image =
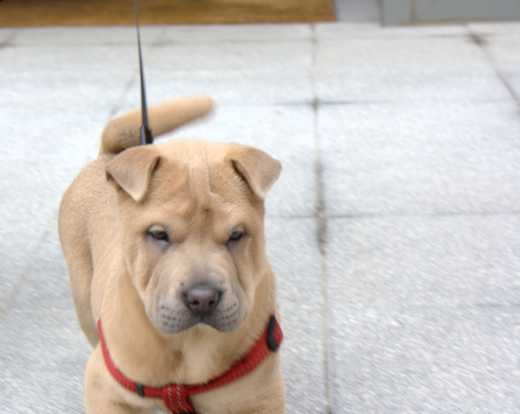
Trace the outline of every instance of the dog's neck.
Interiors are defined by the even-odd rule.
[[[198,325],[176,335],[166,335],[156,329],[146,315],[144,307],[127,272],[122,272],[112,286],[116,291],[111,303],[103,303],[102,314],[107,343],[113,357],[114,362],[128,378],[153,386],[159,386],[169,383],[201,383],[219,375],[230,367],[232,363],[246,353],[259,337],[265,327],[274,306],[274,286],[269,286],[269,278],[265,276],[256,291],[255,304],[249,317],[236,332],[229,334],[220,333],[206,325]]]

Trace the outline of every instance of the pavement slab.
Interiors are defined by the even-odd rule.
[[[319,100],[326,102],[375,102],[388,101],[392,102],[439,101],[469,101],[509,99],[509,92],[496,75],[494,68],[490,65],[486,56],[477,44],[469,36],[440,36],[414,37],[412,31],[408,37],[381,37],[376,41],[372,38],[355,38],[344,41],[338,38],[321,40],[316,57],[316,87]]]
[[[470,151],[460,148],[440,149],[432,145],[421,149],[395,148],[387,150],[375,149],[371,151],[351,150],[348,157],[344,154],[323,154],[324,173],[327,210],[331,215],[378,215],[484,213],[517,211],[520,203],[520,150],[491,152],[487,150]]]
[[[503,32],[497,29],[496,35],[483,35],[482,40],[484,47],[497,71],[510,90],[511,94],[515,96],[519,101],[520,93],[520,77],[518,73],[518,68],[520,64],[520,42],[518,34],[520,31],[520,25],[506,26],[511,30]],[[477,33],[479,29],[476,27]],[[487,31],[483,30],[484,34]]]
[[[4,157],[0,158],[4,166],[0,171],[0,190],[4,196],[0,199],[0,204],[4,217],[14,220],[21,217],[27,219],[38,217],[46,220],[56,216],[61,197],[76,174],[84,163],[85,156],[80,154],[69,158],[64,157],[67,153],[59,155],[50,155],[39,157],[25,156],[22,162],[19,157],[6,160]],[[21,162],[25,164],[23,169],[19,168]]]
[[[47,26],[41,27],[26,28],[17,31],[16,35],[11,42],[12,45],[19,46],[37,46],[44,47],[67,46],[71,47],[84,46],[107,46],[131,45],[134,53],[137,35],[135,26],[103,26],[96,29],[88,26],[76,26],[72,31],[70,27],[63,26],[61,27]],[[141,42],[144,47],[159,40],[164,30],[161,26],[152,26],[142,26],[140,30]]]
[[[41,248],[41,243],[45,241],[50,225],[48,221],[43,219],[36,219],[31,216],[14,216],[8,217],[2,216],[0,219],[0,249],[3,253],[1,254],[0,291],[0,321],[9,310],[11,303],[16,296],[37,254]]]
[[[404,310],[368,307],[360,310],[331,310],[330,326],[331,346],[332,409],[334,413],[413,413],[417,412],[440,413],[468,412],[475,413],[513,413],[518,411],[518,397],[520,390],[520,371],[518,367],[518,350],[520,346],[519,313],[517,308],[413,308]]]
[[[307,217],[313,214],[315,207],[316,186],[314,172],[314,166],[315,162],[313,153],[308,152],[304,153],[283,155],[276,157],[282,164],[282,170],[279,180],[267,196],[265,203],[266,209],[266,217],[278,216],[293,217]]]
[[[1,323],[0,347],[2,354],[0,361],[0,385],[2,389],[0,396],[0,405],[3,413],[63,413],[68,412],[85,413],[84,402],[84,379],[86,363],[91,350],[90,345],[79,328],[71,301],[67,309],[43,309],[32,307],[28,309],[12,309]]]
[[[317,226],[314,218],[267,218],[265,225],[267,254],[274,272],[278,278],[278,295],[284,335],[284,344],[282,348],[282,371],[284,375],[287,397],[287,413],[311,412],[326,413],[328,403],[326,396],[327,369],[322,358],[327,341],[323,334],[323,297],[321,273],[321,258],[316,238]],[[285,255],[280,255],[279,251],[284,251]]]
[[[19,32],[20,30],[16,28],[7,28],[4,27],[0,28],[0,47],[4,47],[12,41],[16,36]]]
[[[431,37],[463,37],[468,35],[468,29],[464,24],[452,25],[448,24],[438,25],[410,26],[382,26],[379,21],[368,21],[337,22],[329,23],[318,23],[314,25],[316,39],[320,42],[326,40],[338,41],[338,39],[363,39],[372,41],[376,39],[385,40],[400,38],[411,39],[419,39]],[[347,3],[354,3],[360,0],[346,0]]]
[[[11,106],[0,104],[0,109],[3,115],[0,121],[0,127],[4,130],[13,132],[12,139],[6,139],[3,144],[3,151],[0,157],[19,162],[25,159],[35,159],[39,161],[51,160],[53,156],[58,159],[65,158],[70,158],[63,161],[63,166],[75,159],[80,159],[84,162],[86,153],[99,146],[99,137],[110,116],[110,108],[97,106],[68,107],[66,111],[62,109],[37,105],[33,102],[29,104],[25,102],[19,106],[15,104]]]
[[[267,218],[265,223],[266,243],[266,251],[274,272],[278,277],[279,301],[283,306],[287,305],[289,309],[299,309],[311,311],[321,310],[323,303],[323,298],[321,274],[321,257],[315,235],[317,231],[316,221],[311,218]],[[283,256],[279,254],[280,249],[287,253]],[[309,336],[305,342],[313,339]],[[299,286],[298,290],[293,288]]]
[[[312,98],[311,77],[310,69],[312,46],[310,40],[290,39],[282,42],[250,41],[230,42],[166,43],[155,46],[145,60],[147,68],[146,72],[147,84],[150,102],[171,99],[172,91],[179,95],[201,93],[210,95],[220,104],[266,104],[310,102]],[[139,101],[139,89],[137,83],[131,88],[124,104],[125,109]],[[270,57],[267,61],[265,55]]]
[[[240,144],[253,146],[267,152],[274,157],[315,151],[314,133],[313,110],[309,105],[300,104],[292,105],[242,105],[222,104],[217,100],[215,111],[206,119],[192,123],[175,131],[173,135],[167,135],[163,138],[159,138],[157,142],[174,138],[186,138],[203,139],[225,143],[235,142]]]
[[[20,287],[18,294],[14,297],[11,306],[12,310],[17,310],[21,312],[37,309],[43,311],[56,311],[61,310],[69,314],[69,309],[74,309],[67,268],[60,246],[57,230],[57,223],[53,219],[48,226],[49,233],[31,265],[24,277],[24,282]]]
[[[221,105],[262,105],[285,104],[297,104],[303,102],[311,102],[313,98],[311,76],[310,69],[305,71],[295,68],[282,71],[263,69],[233,70],[182,70],[151,73],[146,72],[147,82],[147,88],[150,98],[150,103],[171,99],[172,95],[179,96],[195,94],[202,94],[209,95]],[[123,103],[123,112],[135,107],[139,100],[139,93],[138,84],[134,83],[131,88]]]
[[[490,215],[445,215],[332,219],[328,222],[327,235],[327,256],[334,259],[327,262],[328,298],[330,306],[344,309],[374,307],[389,308],[429,306],[446,307],[517,306],[520,292],[520,220],[518,214]]]
[[[328,402],[326,396],[326,377],[322,356],[324,352],[324,348],[322,340],[323,334],[321,327],[323,317],[319,310],[308,311],[297,306],[292,306],[284,304],[281,308],[284,337],[283,347],[281,349],[281,365],[286,395],[286,413],[326,413],[328,409]]]
[[[407,104],[375,104],[325,105],[319,108],[318,125],[323,171],[325,204],[328,213],[334,215],[425,214],[480,213],[517,211],[520,207],[520,175],[520,155],[517,137],[520,133],[520,122],[515,101],[511,100],[497,103],[425,103],[419,106]]]
[[[312,30],[310,25],[293,23],[295,24],[269,24],[269,30],[265,30],[266,24],[224,25],[170,25],[160,26],[163,28],[160,39],[160,43],[179,43],[183,44],[200,43],[233,43],[256,42],[272,42],[302,40],[310,40],[312,35]]]

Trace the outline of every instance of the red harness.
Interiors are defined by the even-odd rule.
[[[283,333],[274,315],[270,319],[268,325],[259,339],[246,355],[237,361],[230,369],[220,376],[206,383],[189,385],[169,384],[162,387],[149,387],[130,380],[116,367],[110,356],[102,328],[101,318],[98,322],[98,328],[104,360],[109,371],[118,383],[128,390],[137,394],[142,397],[161,398],[172,413],[197,414],[189,396],[208,391],[225,385],[245,375],[258,367],[269,354],[277,350],[283,339]]]

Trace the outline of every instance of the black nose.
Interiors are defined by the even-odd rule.
[[[213,288],[200,286],[196,286],[184,292],[184,300],[187,306],[195,315],[200,316],[208,315],[212,313],[218,305],[222,293]]]

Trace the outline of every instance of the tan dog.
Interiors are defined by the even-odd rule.
[[[260,150],[235,144],[222,144],[190,140],[179,140],[157,145],[138,146],[141,111],[136,110],[110,122],[103,133],[99,156],[82,170],[63,197],[59,214],[59,233],[63,251],[69,268],[74,301],[80,325],[94,349],[88,363],[86,377],[87,413],[143,413],[166,409],[162,399],[144,398],[120,385],[109,371],[104,360],[96,325],[101,316],[104,336],[113,363],[128,379],[154,388],[170,384],[193,384],[204,383],[222,374],[247,353],[261,336],[275,307],[276,281],[265,255],[263,220],[265,195],[277,179],[281,169],[280,163]],[[198,413],[284,413],[283,383],[279,367],[279,352],[271,352],[257,368],[233,383],[190,397]],[[156,137],[211,111],[213,101],[205,97],[191,97],[154,106],[149,109],[150,127]]]

